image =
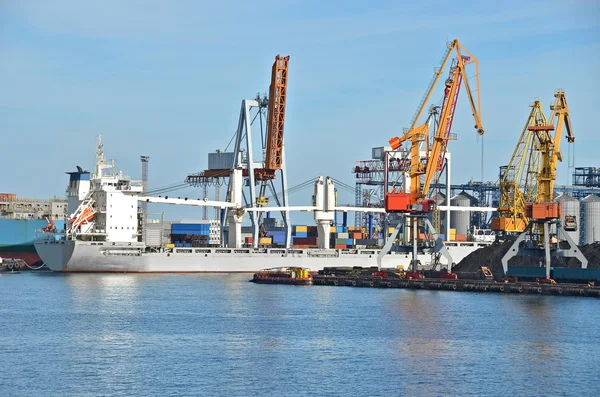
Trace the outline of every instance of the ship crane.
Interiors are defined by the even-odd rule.
[[[533,133],[537,150],[540,156],[540,163],[537,174],[536,185],[536,192],[534,201],[525,203],[525,215],[529,220],[528,224],[502,259],[504,274],[508,273],[508,261],[516,256],[528,256],[539,255],[543,249],[545,260],[546,280],[551,281],[550,277],[551,257],[576,257],[581,263],[583,269],[587,268],[588,261],[568,234],[563,228],[560,222],[562,207],[560,203],[554,202],[553,194],[558,162],[562,162],[562,155],[560,151],[561,140],[564,126],[567,133],[566,137],[568,143],[573,143],[575,138],[572,132],[570,117],[564,90],[557,90],[554,95],[556,99],[554,104],[550,107],[552,114],[549,123],[545,125],[531,125],[526,128]],[[564,244],[551,244],[549,233],[552,224],[556,225],[557,239],[568,244],[569,248],[564,248]]]
[[[417,261],[418,231],[419,223],[423,223],[435,240],[433,252],[438,252],[445,256],[448,261],[448,273],[451,269],[452,259],[439,236],[427,216],[435,210],[435,201],[428,198],[429,190],[436,174],[439,170],[449,140],[455,139],[450,132],[460,85],[464,83],[468,96],[471,108],[475,121],[475,128],[479,135],[483,135],[484,131],[481,123],[478,61],[457,39],[449,43],[440,67],[436,72],[411,122],[411,128],[400,137],[392,138],[389,142],[393,151],[397,150],[406,142],[410,142],[411,151],[410,156],[410,187],[404,186],[404,191],[400,191],[394,186],[391,190],[386,192],[384,200],[386,213],[393,213],[401,215],[399,221],[393,233],[387,241],[378,257],[379,266],[383,257],[389,252],[400,230],[404,228],[407,219],[412,227],[412,248],[413,256],[412,269],[416,272]],[[425,158],[423,162],[420,150],[421,142],[429,140],[429,128],[427,124],[416,125],[452,53],[456,53],[456,61],[451,64],[450,76],[446,83],[443,106],[441,110],[438,128],[434,133],[432,146],[425,151]],[[474,98],[466,71],[466,66],[471,64],[475,66],[477,100]],[[384,174],[384,185],[387,190],[387,174]]]
[[[210,183],[211,180],[228,178],[227,201],[233,201],[231,197],[238,189],[237,182],[243,187],[241,208],[234,210],[230,208],[220,212],[221,225],[231,224],[234,235],[241,227],[241,223],[247,211],[252,225],[253,246],[258,246],[260,236],[264,236],[266,231],[262,223],[263,213],[288,207],[287,184],[284,145],[284,129],[286,106],[289,56],[277,55],[273,64],[268,98],[259,94],[253,99],[242,100],[237,129],[233,139],[234,143],[232,151],[216,152],[222,157],[215,157],[219,166],[212,168],[209,155],[209,169],[197,174],[189,175],[185,182],[195,185]],[[252,128],[255,120],[260,121],[260,147],[261,157],[259,161],[254,160],[255,149]],[[291,237],[291,226],[288,210],[282,210],[281,215],[286,231],[286,247],[290,247]],[[270,199],[265,195],[267,188],[275,193],[275,178],[281,185],[281,195],[274,194],[273,198],[278,208],[268,207]],[[241,179],[233,180],[232,173],[241,170]],[[266,137],[263,133],[263,121],[266,121]],[[265,208],[267,211],[254,211],[258,208]],[[252,109],[258,113],[252,115]],[[237,242],[239,240],[236,236],[233,240]]]

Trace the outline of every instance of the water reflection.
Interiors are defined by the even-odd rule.
[[[135,358],[140,336],[139,331],[135,326],[136,320],[140,285],[138,275],[105,274],[75,274],[65,276],[65,282],[70,290],[75,318],[71,324],[68,337],[74,347],[67,352],[68,359],[78,370],[78,375],[87,378],[92,378],[100,387],[110,389],[123,372],[135,370],[139,363]]]

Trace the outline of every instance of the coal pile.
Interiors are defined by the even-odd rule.
[[[480,266],[486,266],[494,273],[500,272],[502,268],[501,260],[512,244],[512,242],[504,242],[485,247],[473,252],[467,256],[452,269],[453,272],[477,272]],[[581,251],[588,260],[588,268],[600,268],[600,243],[595,243],[582,246],[579,247]],[[512,266],[540,266],[540,260],[543,264],[543,253],[538,257],[515,257],[508,263]],[[564,258],[552,257],[552,266],[559,267],[578,268],[581,266],[579,261],[574,258]]]

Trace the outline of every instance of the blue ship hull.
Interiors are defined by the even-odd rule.
[[[43,219],[0,219],[0,257],[24,259],[30,265],[38,265],[41,261],[34,247],[34,241],[38,232],[47,225],[47,221]],[[64,221],[55,221],[55,225],[58,231],[64,230]]]

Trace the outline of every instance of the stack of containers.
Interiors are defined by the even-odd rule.
[[[273,223],[272,225],[264,224],[266,226],[266,230],[269,236],[272,237],[272,242],[274,246],[285,246],[286,230],[284,227],[278,227]],[[266,218],[269,219],[275,219],[273,218]]]
[[[173,223],[171,226],[171,239],[176,247],[188,247],[204,245],[208,244],[210,240],[210,223]]]
[[[348,248],[355,248],[359,249],[370,248],[376,247],[378,242],[376,238],[368,238],[368,229],[361,227],[348,227],[348,231],[349,237],[347,244]]]
[[[295,248],[314,248],[318,246],[318,237],[317,230],[316,226],[296,225],[292,225],[292,242]]]
[[[330,247],[337,249],[344,249],[348,248],[349,237],[349,233],[346,228],[340,227],[336,227],[336,232],[331,234],[331,242]]]

